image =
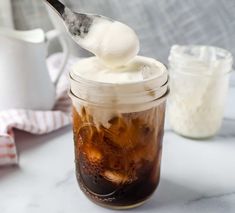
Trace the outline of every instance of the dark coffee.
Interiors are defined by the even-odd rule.
[[[156,107],[142,112],[126,113],[110,118],[108,127],[101,124],[97,125],[94,121],[93,117],[84,106],[79,114],[76,109],[73,110],[74,128],[75,155],[76,161],[76,173],[79,184],[84,193],[93,201],[101,205],[116,208],[125,208],[140,204],[150,197],[158,185],[160,176],[160,167],[165,108],[165,102]]]

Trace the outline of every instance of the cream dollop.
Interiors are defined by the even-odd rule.
[[[78,43],[85,49],[91,52],[99,58],[106,66],[111,67],[117,67],[122,66],[126,64],[138,54],[139,50],[139,40],[136,34],[133,29],[126,25],[120,22],[116,21],[112,21],[101,19],[97,19],[93,23],[89,32],[85,38],[79,39]]]

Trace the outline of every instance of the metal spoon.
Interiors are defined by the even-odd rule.
[[[57,0],[43,0],[51,6],[64,21],[66,27],[71,35],[78,44],[80,39],[84,39],[89,32],[89,31],[91,27],[94,23],[96,19],[102,19],[108,21],[113,21],[112,19],[102,16],[94,14],[88,14],[78,13],[74,12],[59,1]]]

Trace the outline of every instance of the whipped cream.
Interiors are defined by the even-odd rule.
[[[101,18],[102,19],[96,18],[92,24],[88,34],[83,38],[78,38],[80,37],[75,38],[79,44],[81,46],[95,55],[108,67],[118,67],[126,64],[138,54],[139,50],[139,40],[136,34],[133,29],[126,25],[120,22],[116,21],[112,21]]]
[[[73,67],[72,71],[75,76],[79,76],[85,79],[94,81],[98,82],[109,83],[114,83],[123,84],[127,83],[140,82],[147,79],[159,76],[163,74],[163,70],[159,63],[154,59],[141,56],[137,56],[125,65],[115,68],[110,68],[106,66],[96,57],[92,57],[79,60]]]

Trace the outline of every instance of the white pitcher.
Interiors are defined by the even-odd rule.
[[[29,31],[18,31],[7,29],[0,29],[0,110],[4,110],[16,108],[36,110],[51,110],[55,104],[56,92],[56,84],[63,70],[68,58],[68,48],[66,43],[61,43],[64,51],[64,57],[61,64],[59,75],[54,84],[51,80],[47,69],[46,62],[48,43],[61,35],[55,30],[45,33],[42,29],[37,29]]]

